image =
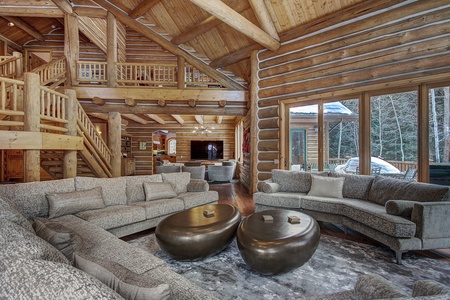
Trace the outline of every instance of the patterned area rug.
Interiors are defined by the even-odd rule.
[[[263,276],[250,269],[241,257],[235,240],[223,251],[215,256],[196,262],[182,262],[174,260],[161,250],[153,234],[128,242],[152,253],[166,262],[171,269],[205,289],[211,291],[218,299],[292,299],[317,295],[322,295],[352,289],[357,279],[360,274],[375,273],[387,278],[394,284],[402,288],[409,294],[414,281],[421,279],[432,279],[450,286],[450,263],[422,257],[407,253],[403,255],[403,265],[396,265],[394,252],[388,249],[354,242],[328,236],[322,235],[318,249],[311,259],[304,265],[286,274],[274,276]]]

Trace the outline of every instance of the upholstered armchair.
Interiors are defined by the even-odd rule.
[[[212,165],[208,167],[208,180],[211,181],[226,182],[230,182],[233,178],[234,166],[221,166]]]
[[[156,166],[156,172],[157,174],[164,173],[170,173],[181,172],[181,166],[177,165],[173,165],[165,166],[167,165],[163,165],[159,166]]]
[[[205,166],[182,166],[182,172],[187,172],[191,173],[191,179],[205,179]]]

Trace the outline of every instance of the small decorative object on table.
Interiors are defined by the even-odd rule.
[[[288,222],[292,224],[297,224],[301,223],[301,219],[299,217],[295,216],[288,216]]]
[[[273,216],[271,215],[262,215],[262,217],[265,223],[266,222],[273,222]]]
[[[213,217],[215,215],[214,210],[204,210],[203,213],[204,216],[210,218],[208,217]]]

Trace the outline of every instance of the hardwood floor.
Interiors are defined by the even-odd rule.
[[[252,195],[249,194],[248,189],[239,182],[234,183],[211,184],[209,189],[219,192],[219,203],[226,203],[235,206],[243,216],[248,216],[254,212],[254,204]],[[336,225],[329,223],[319,222],[321,229],[321,234],[324,234],[361,243],[371,244],[372,245],[383,246],[383,245],[355,231],[347,230],[347,235],[344,231],[344,227],[340,225]],[[450,249],[435,249],[437,250],[414,251],[414,254],[444,261],[450,262]],[[122,239],[126,241],[150,234],[155,231],[151,229],[145,231],[122,238]]]

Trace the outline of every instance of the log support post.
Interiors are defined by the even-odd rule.
[[[18,52],[13,52],[13,56],[18,58],[15,63],[16,64],[15,66],[16,74],[16,78],[19,78],[23,76],[23,58],[22,53]]]
[[[258,74],[259,66],[258,55],[258,51],[253,51],[251,54],[251,72],[250,95],[250,112],[251,116],[250,133],[250,149],[251,153],[250,160],[250,193],[254,193],[257,191],[258,175],[258,153],[259,129],[258,124],[259,120],[258,113],[258,93],[259,89],[258,87],[259,81]]]
[[[117,24],[115,16],[109,12],[107,14],[107,87],[116,87],[117,83],[117,66],[116,68],[117,60]]]
[[[428,88],[426,84],[421,84],[418,88],[418,140],[423,142],[418,142],[418,181],[423,182],[429,182],[430,177],[429,174],[429,142],[429,133],[427,124],[429,124],[429,109]]]
[[[186,79],[185,60],[183,57],[179,56],[177,58],[177,64],[178,68],[177,79],[178,89],[184,89],[186,85],[185,79]]]
[[[370,132],[371,126],[370,122],[366,121],[371,119],[370,99],[370,95],[366,92],[361,94],[359,101],[359,157],[359,166],[360,174],[367,175],[371,174],[371,149]]]
[[[108,146],[111,151],[111,173],[113,177],[117,177],[121,176],[121,155],[122,157],[121,150],[121,117],[120,113],[116,112],[109,112],[108,125]]]
[[[65,107],[66,111],[66,115],[68,122],[65,126],[69,131],[65,135],[76,136],[77,134],[77,116],[76,93],[74,90],[66,89],[65,93],[68,97],[67,102]],[[72,178],[76,177],[77,173],[77,150],[68,150],[64,152],[63,171],[63,178]]]
[[[24,73],[24,131],[36,132],[40,132],[40,76],[32,73]],[[24,182],[40,181],[40,149],[31,149],[29,150],[24,150]]]

